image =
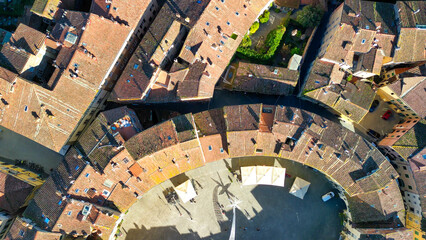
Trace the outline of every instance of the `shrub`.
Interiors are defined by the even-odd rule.
[[[265,50],[266,48],[266,53],[260,53],[252,49],[245,47],[239,46],[237,50],[237,55],[242,58],[244,58],[255,61],[265,62],[270,60],[274,55],[286,30],[285,27],[279,26],[278,28],[273,30],[268,34],[264,44]]]
[[[280,13],[282,11],[280,9],[276,8],[273,10],[277,13]]]
[[[259,28],[259,24],[260,26],[259,22],[255,21],[257,22],[254,22],[252,26],[251,26],[249,30],[250,34],[251,35],[255,33]]]
[[[252,42],[249,35],[245,35],[240,45],[240,47],[247,48],[251,47],[252,43]]]
[[[268,22],[270,15],[270,13],[267,9],[259,18],[259,22],[261,23],[265,23]]]
[[[302,34],[300,30],[297,30],[297,32],[296,37],[299,38],[300,38]]]
[[[290,52],[292,56],[293,55],[296,54],[300,55],[300,51],[301,52],[299,48],[297,47],[293,47],[295,48],[292,48]]]
[[[296,20],[304,27],[313,27],[318,26],[320,22],[323,14],[323,12],[320,8],[309,5],[308,5],[302,8],[302,10],[297,12],[297,15]]]

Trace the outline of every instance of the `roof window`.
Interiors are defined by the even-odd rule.
[[[206,22],[206,25],[209,26],[211,24],[208,22]]]
[[[232,24],[228,21],[227,20],[227,25],[230,26]]]
[[[223,153],[224,151],[224,149],[222,148],[220,148],[220,152]]]
[[[79,191],[79,189],[75,189],[75,193],[78,193]]]
[[[219,11],[219,9],[216,5],[215,9],[218,11]]]
[[[21,230],[19,230],[19,234],[22,238],[24,236],[24,232],[21,228]]]
[[[28,111],[28,107],[27,104],[24,108],[24,111],[27,112]]]
[[[85,176],[86,178],[90,176],[89,172],[88,174],[87,172]]]
[[[238,17],[239,13],[239,12],[235,12],[235,13]]]
[[[72,212],[73,211],[68,211],[67,215],[70,216],[71,216]]]
[[[58,203],[58,205],[61,205],[62,201],[61,199]]]
[[[78,170],[79,168],[78,164],[75,168],[75,170]]]
[[[136,69],[140,66],[138,64],[134,64],[134,69]]]
[[[212,146],[210,144],[208,147],[209,151],[212,151]]]
[[[361,44],[364,44],[366,41],[366,39],[362,39]]]
[[[87,188],[85,188],[84,191],[86,193],[90,190]]]
[[[45,217],[44,221],[45,223],[49,223],[50,219],[46,217]]]
[[[370,29],[369,25],[365,25],[367,26],[365,27],[367,30]]]
[[[203,2],[201,0],[197,0],[197,3],[200,4]]]

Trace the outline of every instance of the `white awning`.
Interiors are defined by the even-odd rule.
[[[285,168],[272,167],[268,166],[249,166],[247,167],[241,167],[241,171],[242,183],[244,185],[255,185],[253,184],[270,185],[284,187],[285,173]]]
[[[305,195],[308,190],[310,183],[298,177],[297,176],[290,190],[290,194],[291,194],[301,199],[303,199]]]
[[[189,201],[191,199],[197,196],[197,195],[193,186],[190,180],[187,180],[187,181],[176,187],[174,187],[175,190],[180,199],[185,203]]]

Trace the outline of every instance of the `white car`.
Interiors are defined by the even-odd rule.
[[[336,195],[332,192],[328,192],[330,193],[327,193],[322,196],[322,200],[325,202],[329,200],[335,196]]]

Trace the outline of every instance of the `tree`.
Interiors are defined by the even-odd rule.
[[[249,35],[245,35],[240,45],[240,47],[247,48],[249,48],[252,44],[252,42]]]
[[[261,23],[265,23],[268,22],[270,14],[270,13],[267,9],[259,18],[259,22]]]
[[[259,28],[259,22],[255,21],[257,22],[254,22],[252,26],[251,26],[249,30],[250,34],[251,35],[255,33]]]
[[[300,55],[300,49],[297,47],[293,47],[295,48],[292,48],[290,52],[291,52],[291,55],[297,54]]]
[[[323,14],[323,12],[320,8],[309,5],[305,6],[303,9],[297,12],[297,16],[296,19],[302,26],[307,27],[313,27],[318,26],[320,22]]]

